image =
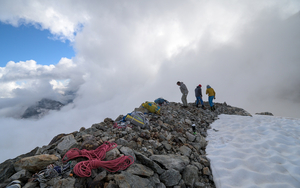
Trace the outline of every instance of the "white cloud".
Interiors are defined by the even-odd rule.
[[[55,79],[52,80],[49,82],[52,86],[53,90],[55,90],[59,93],[61,94],[65,94],[65,92],[64,92],[67,88],[68,85],[70,81],[70,79],[62,80],[53,80]]]
[[[39,29],[46,29],[50,31],[55,37],[61,40],[67,40],[74,41],[74,34],[80,30],[82,26],[89,18],[84,9],[78,3],[74,3],[74,1],[68,1],[68,0],[57,3],[56,1],[51,1],[43,2],[35,0],[27,1],[18,0],[14,1],[9,1],[5,0],[1,2],[0,12],[1,10],[0,19],[1,21],[7,23],[17,26],[24,24],[31,24],[35,25]]]
[[[31,136],[32,131],[43,125],[44,129],[39,129],[43,138],[41,144],[48,143],[53,136],[62,132],[71,132],[83,126],[88,127],[93,123],[100,122],[106,117],[116,118],[120,114],[126,114],[146,100],[152,101],[159,97],[163,97],[170,101],[180,102],[181,94],[176,84],[177,80],[185,82],[189,89],[188,102],[195,102],[194,89],[200,82],[203,86],[203,94],[205,94],[205,85],[210,84],[217,92],[217,102],[226,102],[230,105],[241,107],[251,112],[270,111],[276,115],[299,117],[299,59],[299,14],[294,16],[300,9],[299,2],[291,0],[281,1],[264,0],[234,1],[129,1],[65,1],[52,1],[42,2],[36,1],[0,1],[0,20],[15,25],[19,24],[20,19],[26,23],[37,24],[64,39],[73,40],[77,56],[73,59],[62,58],[57,65],[39,65],[33,60],[22,62],[11,62],[5,67],[0,69],[1,82],[5,87],[0,88],[1,96],[13,96],[14,98],[0,100],[1,105],[0,115],[3,117],[15,114],[18,107],[42,97],[57,97],[56,89],[62,91],[66,88],[78,92],[73,104],[67,106],[58,113],[54,112],[42,119],[33,123],[10,119],[0,119],[0,123],[8,132],[10,125],[17,127],[22,123],[24,135],[17,139]],[[33,140],[30,146],[37,145]],[[78,28],[82,30],[75,35]],[[64,84],[62,80],[70,80]]]
[[[15,63],[16,62],[11,61],[3,68],[1,68],[1,77],[0,81],[1,85],[0,92],[0,112],[0,117],[14,117],[19,118],[26,109],[27,107],[32,105],[43,98],[50,98],[64,103],[70,99],[69,92],[73,92],[77,91],[79,86],[84,82],[82,77],[84,73],[75,65],[71,59],[63,58],[55,65],[39,65],[33,60],[23,61]]]

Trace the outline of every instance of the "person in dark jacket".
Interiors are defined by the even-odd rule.
[[[196,104],[196,108],[197,107],[199,106],[199,102],[200,100],[203,109],[205,109],[204,104],[202,98],[202,91],[201,87],[202,87],[200,83],[195,89]]]

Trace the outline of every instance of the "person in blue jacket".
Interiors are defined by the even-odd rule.
[[[214,102],[213,104],[213,99],[216,99],[216,93],[213,88],[212,89],[210,85],[207,85],[207,88],[206,93],[208,96],[211,111],[214,111],[215,109]]]

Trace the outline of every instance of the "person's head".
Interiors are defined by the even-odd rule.
[[[211,86],[209,85],[207,85],[207,88],[211,88]]]
[[[202,85],[200,84],[197,86],[202,87]]]
[[[180,81],[179,82],[178,80],[177,85],[180,86]]]

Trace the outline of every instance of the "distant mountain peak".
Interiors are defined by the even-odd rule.
[[[53,100],[51,99],[43,98],[34,105],[31,106],[27,108],[21,117],[22,118],[26,119],[29,118],[39,119],[40,118],[47,114],[50,110],[57,110],[57,111],[61,109],[64,105],[64,104],[58,101]]]

